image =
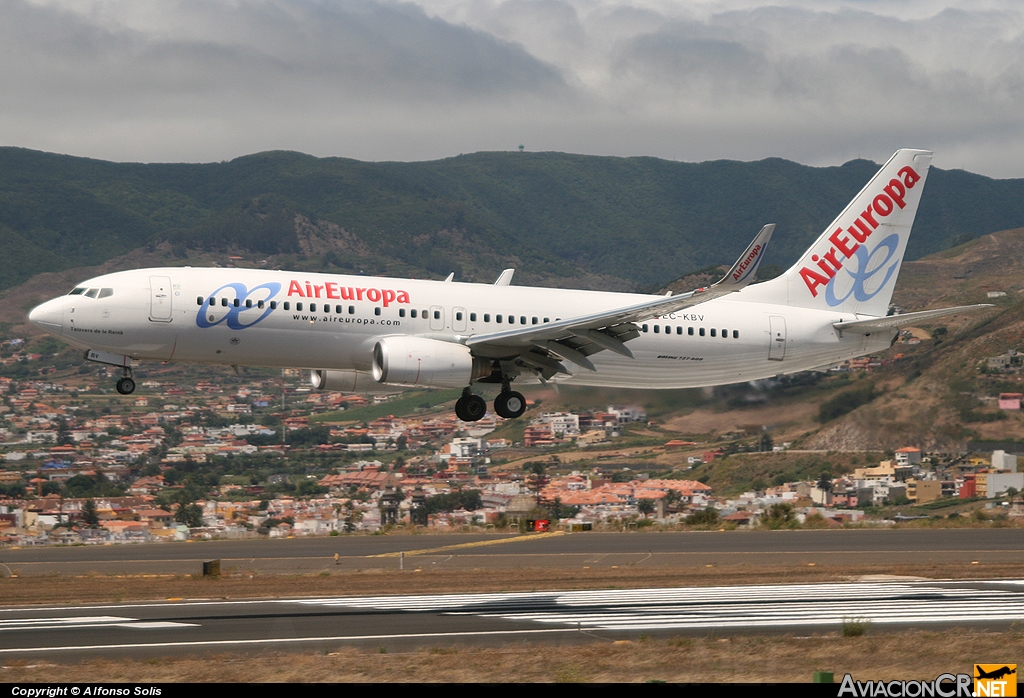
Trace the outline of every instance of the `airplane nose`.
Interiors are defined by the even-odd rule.
[[[28,317],[29,321],[44,330],[53,334],[60,334],[63,327],[63,299],[59,298],[44,303],[31,310]]]

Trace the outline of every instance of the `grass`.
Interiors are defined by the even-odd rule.
[[[11,683],[69,681],[86,682],[186,682],[190,683],[311,682],[604,682],[810,682],[815,671],[831,671],[837,679],[850,672],[855,680],[894,680],[933,677],[945,672],[968,673],[979,656],[1010,663],[1024,653],[1024,634],[1012,630],[998,633],[953,629],[940,632],[909,631],[850,638],[837,633],[801,637],[792,635],[750,635],[656,638],[643,642],[613,642],[580,635],[559,645],[509,644],[499,647],[425,647],[401,652],[393,649],[341,647],[292,653],[262,652],[254,654],[229,654],[151,659],[95,659],[65,662],[63,658],[20,660],[4,658],[0,681]]]
[[[862,619],[850,618],[852,619],[844,619],[841,628],[841,633],[843,637],[859,637],[865,634],[871,625],[870,620]]]
[[[430,409],[447,402],[458,399],[461,395],[461,390],[440,390],[424,392],[404,393],[401,396],[379,405],[371,405],[346,410],[327,412],[311,417],[311,423],[337,422],[368,422],[387,415],[403,416],[411,414],[420,409]]]

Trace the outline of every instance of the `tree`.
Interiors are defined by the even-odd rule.
[[[832,490],[833,485],[831,476],[829,472],[823,470],[817,482],[817,488],[823,492],[830,493]]]
[[[180,506],[175,514],[175,521],[183,524],[190,528],[195,528],[203,526],[203,512],[201,507],[194,503]]]
[[[82,521],[90,528],[97,528],[99,525],[99,518],[95,501],[94,499],[90,498],[84,504],[82,512]]]
[[[653,500],[648,498],[643,498],[638,500],[637,505],[638,511],[646,518],[655,511],[655,504]]]

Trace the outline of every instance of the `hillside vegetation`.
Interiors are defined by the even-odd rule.
[[[779,159],[682,163],[646,157],[622,158],[549,153],[480,153],[421,163],[369,163],[340,158],[319,158],[291,152],[268,152],[212,164],[146,164],[116,163],[0,147],[0,239],[7,262],[0,271],[0,290],[16,286],[37,274],[102,264],[132,251],[161,252],[166,264],[192,263],[227,253],[252,255],[270,265],[352,272],[440,277],[454,270],[465,280],[490,280],[505,266],[519,267],[517,282],[625,290],[652,289],[709,264],[730,263],[764,222],[776,222],[779,226],[766,263],[788,266],[878,169],[877,164],[858,159],[837,167],[814,168]],[[966,172],[931,170],[908,255],[911,259],[948,248],[951,244],[1024,223],[1024,180],[995,180]]]

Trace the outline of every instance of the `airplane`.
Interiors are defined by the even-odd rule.
[[[408,387],[464,389],[454,408],[461,421],[474,422],[487,414],[486,400],[473,392],[474,384],[500,384],[493,411],[503,418],[517,418],[527,409],[524,396],[512,388],[513,382],[660,389],[701,387],[750,381],[824,367],[890,347],[900,327],[989,306],[985,304],[889,315],[890,301],[930,166],[930,151],[903,149],[896,152],[790,269],[774,279],[752,284],[775,226],[766,224],[723,278],[712,285],[683,294],[654,295],[512,286],[513,269],[505,270],[494,284],[388,278],[272,270],[175,267],[122,271],[92,278],[29,312],[31,323],[85,351],[85,359],[122,368],[117,392],[131,395],[135,362],[147,360],[308,369],[314,389],[349,392],[391,392]]]

